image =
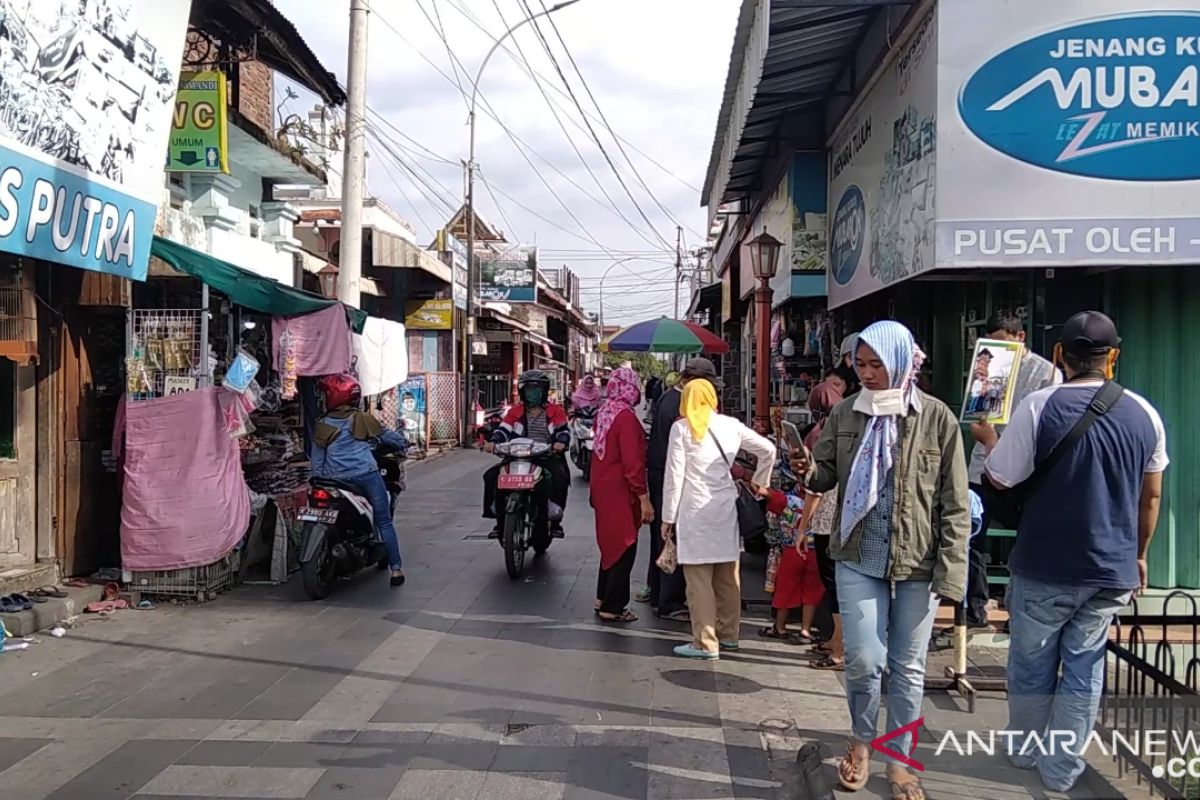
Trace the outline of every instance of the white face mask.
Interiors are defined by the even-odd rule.
[[[905,414],[904,393],[902,389],[870,390],[864,387],[857,396],[853,406],[854,410],[872,417],[885,416],[896,416]]]

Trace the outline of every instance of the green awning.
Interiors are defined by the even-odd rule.
[[[269,278],[257,275],[232,264],[158,236],[154,236],[151,254],[163,260],[177,270],[192,276],[225,295],[234,303],[258,312],[281,316],[295,316],[311,313],[328,307],[337,301],[285,285]]]

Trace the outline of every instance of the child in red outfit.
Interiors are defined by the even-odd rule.
[[[772,606],[775,611],[775,625],[761,628],[758,634],[766,638],[786,639],[798,644],[808,644],[815,641],[811,633],[811,628],[816,609],[824,598],[824,587],[820,579],[812,536],[803,530],[809,516],[803,513],[803,500],[799,494],[767,489],[767,508],[776,536],[783,548],[775,580]],[[801,631],[793,637],[788,634],[787,625],[791,610],[801,608]]]

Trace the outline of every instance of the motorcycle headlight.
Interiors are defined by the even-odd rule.
[[[512,443],[507,445],[502,453],[511,457],[520,458],[529,458],[532,454],[533,449],[531,444],[525,443]]]

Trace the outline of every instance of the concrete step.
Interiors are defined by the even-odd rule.
[[[8,568],[0,571],[0,597],[16,592],[25,592],[43,586],[57,584],[59,577],[57,564],[33,564]]]
[[[0,620],[11,637],[24,637],[52,627],[70,618],[81,614],[86,605],[101,600],[103,588],[100,584],[81,588],[61,587],[68,596],[64,598],[48,598],[45,603],[35,604],[31,610],[14,613],[0,613]]]

